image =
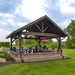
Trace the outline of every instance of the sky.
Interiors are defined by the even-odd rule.
[[[10,41],[8,40],[10,39],[5,39],[5,37],[13,31],[33,21],[45,15],[46,15],[50,18],[60,27],[64,30],[64,28],[66,28],[69,24],[71,21],[71,20],[75,20],[75,0],[0,0],[0,42]]]

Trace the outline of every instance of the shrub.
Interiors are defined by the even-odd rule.
[[[10,54],[6,51],[4,50],[0,50],[0,58],[5,58],[6,60],[10,58]]]
[[[39,47],[38,43],[36,43],[32,46],[36,47]]]
[[[0,46],[5,47],[10,47],[10,43],[8,42],[0,42]]]
[[[49,46],[52,48],[57,48],[59,46],[55,43],[53,43]]]

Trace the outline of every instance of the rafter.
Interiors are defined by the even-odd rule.
[[[48,29],[48,25],[44,30],[44,32]]]
[[[44,23],[42,21],[42,34],[44,31]]]
[[[42,31],[38,25],[36,23],[36,27],[42,32]]]

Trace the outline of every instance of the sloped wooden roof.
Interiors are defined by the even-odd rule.
[[[12,35],[17,35],[22,32],[25,28],[28,32],[38,32],[41,33],[41,29],[42,29],[42,22],[44,26],[43,27],[44,27],[44,29],[46,29],[44,33],[49,33],[49,34],[56,34],[62,37],[64,37],[68,35],[54,22],[46,15],[14,31],[9,35],[6,38],[8,38],[11,37]],[[37,27],[37,25],[39,26]],[[38,35],[39,37],[41,37]],[[38,27],[40,27],[38,28]],[[48,27],[48,28],[47,27]],[[47,29],[46,28],[47,28]]]

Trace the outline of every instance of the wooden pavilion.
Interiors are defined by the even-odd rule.
[[[60,38],[63,37],[63,38],[67,36],[67,34],[59,27],[58,27],[56,23],[52,21],[49,17],[45,15],[45,16],[42,17],[24,26],[20,28],[15,31],[14,31],[9,35],[5,38],[10,38],[11,48],[10,49],[10,53],[12,58],[15,59],[16,63],[17,62],[25,61],[23,62],[39,61],[50,60],[61,59],[65,57],[62,55],[61,42],[62,39]],[[40,49],[38,53],[27,54],[23,54],[25,53],[22,51],[22,43],[23,39],[35,39],[38,43],[40,48],[40,45],[41,39],[53,39],[51,38],[56,38],[58,41],[58,47],[57,52],[48,52],[50,51],[46,52],[40,52],[41,48],[38,49]],[[12,43],[17,39],[19,39],[19,48],[18,52],[16,52],[12,51]],[[37,37],[35,38],[30,38],[26,37],[29,35],[33,35]]]

